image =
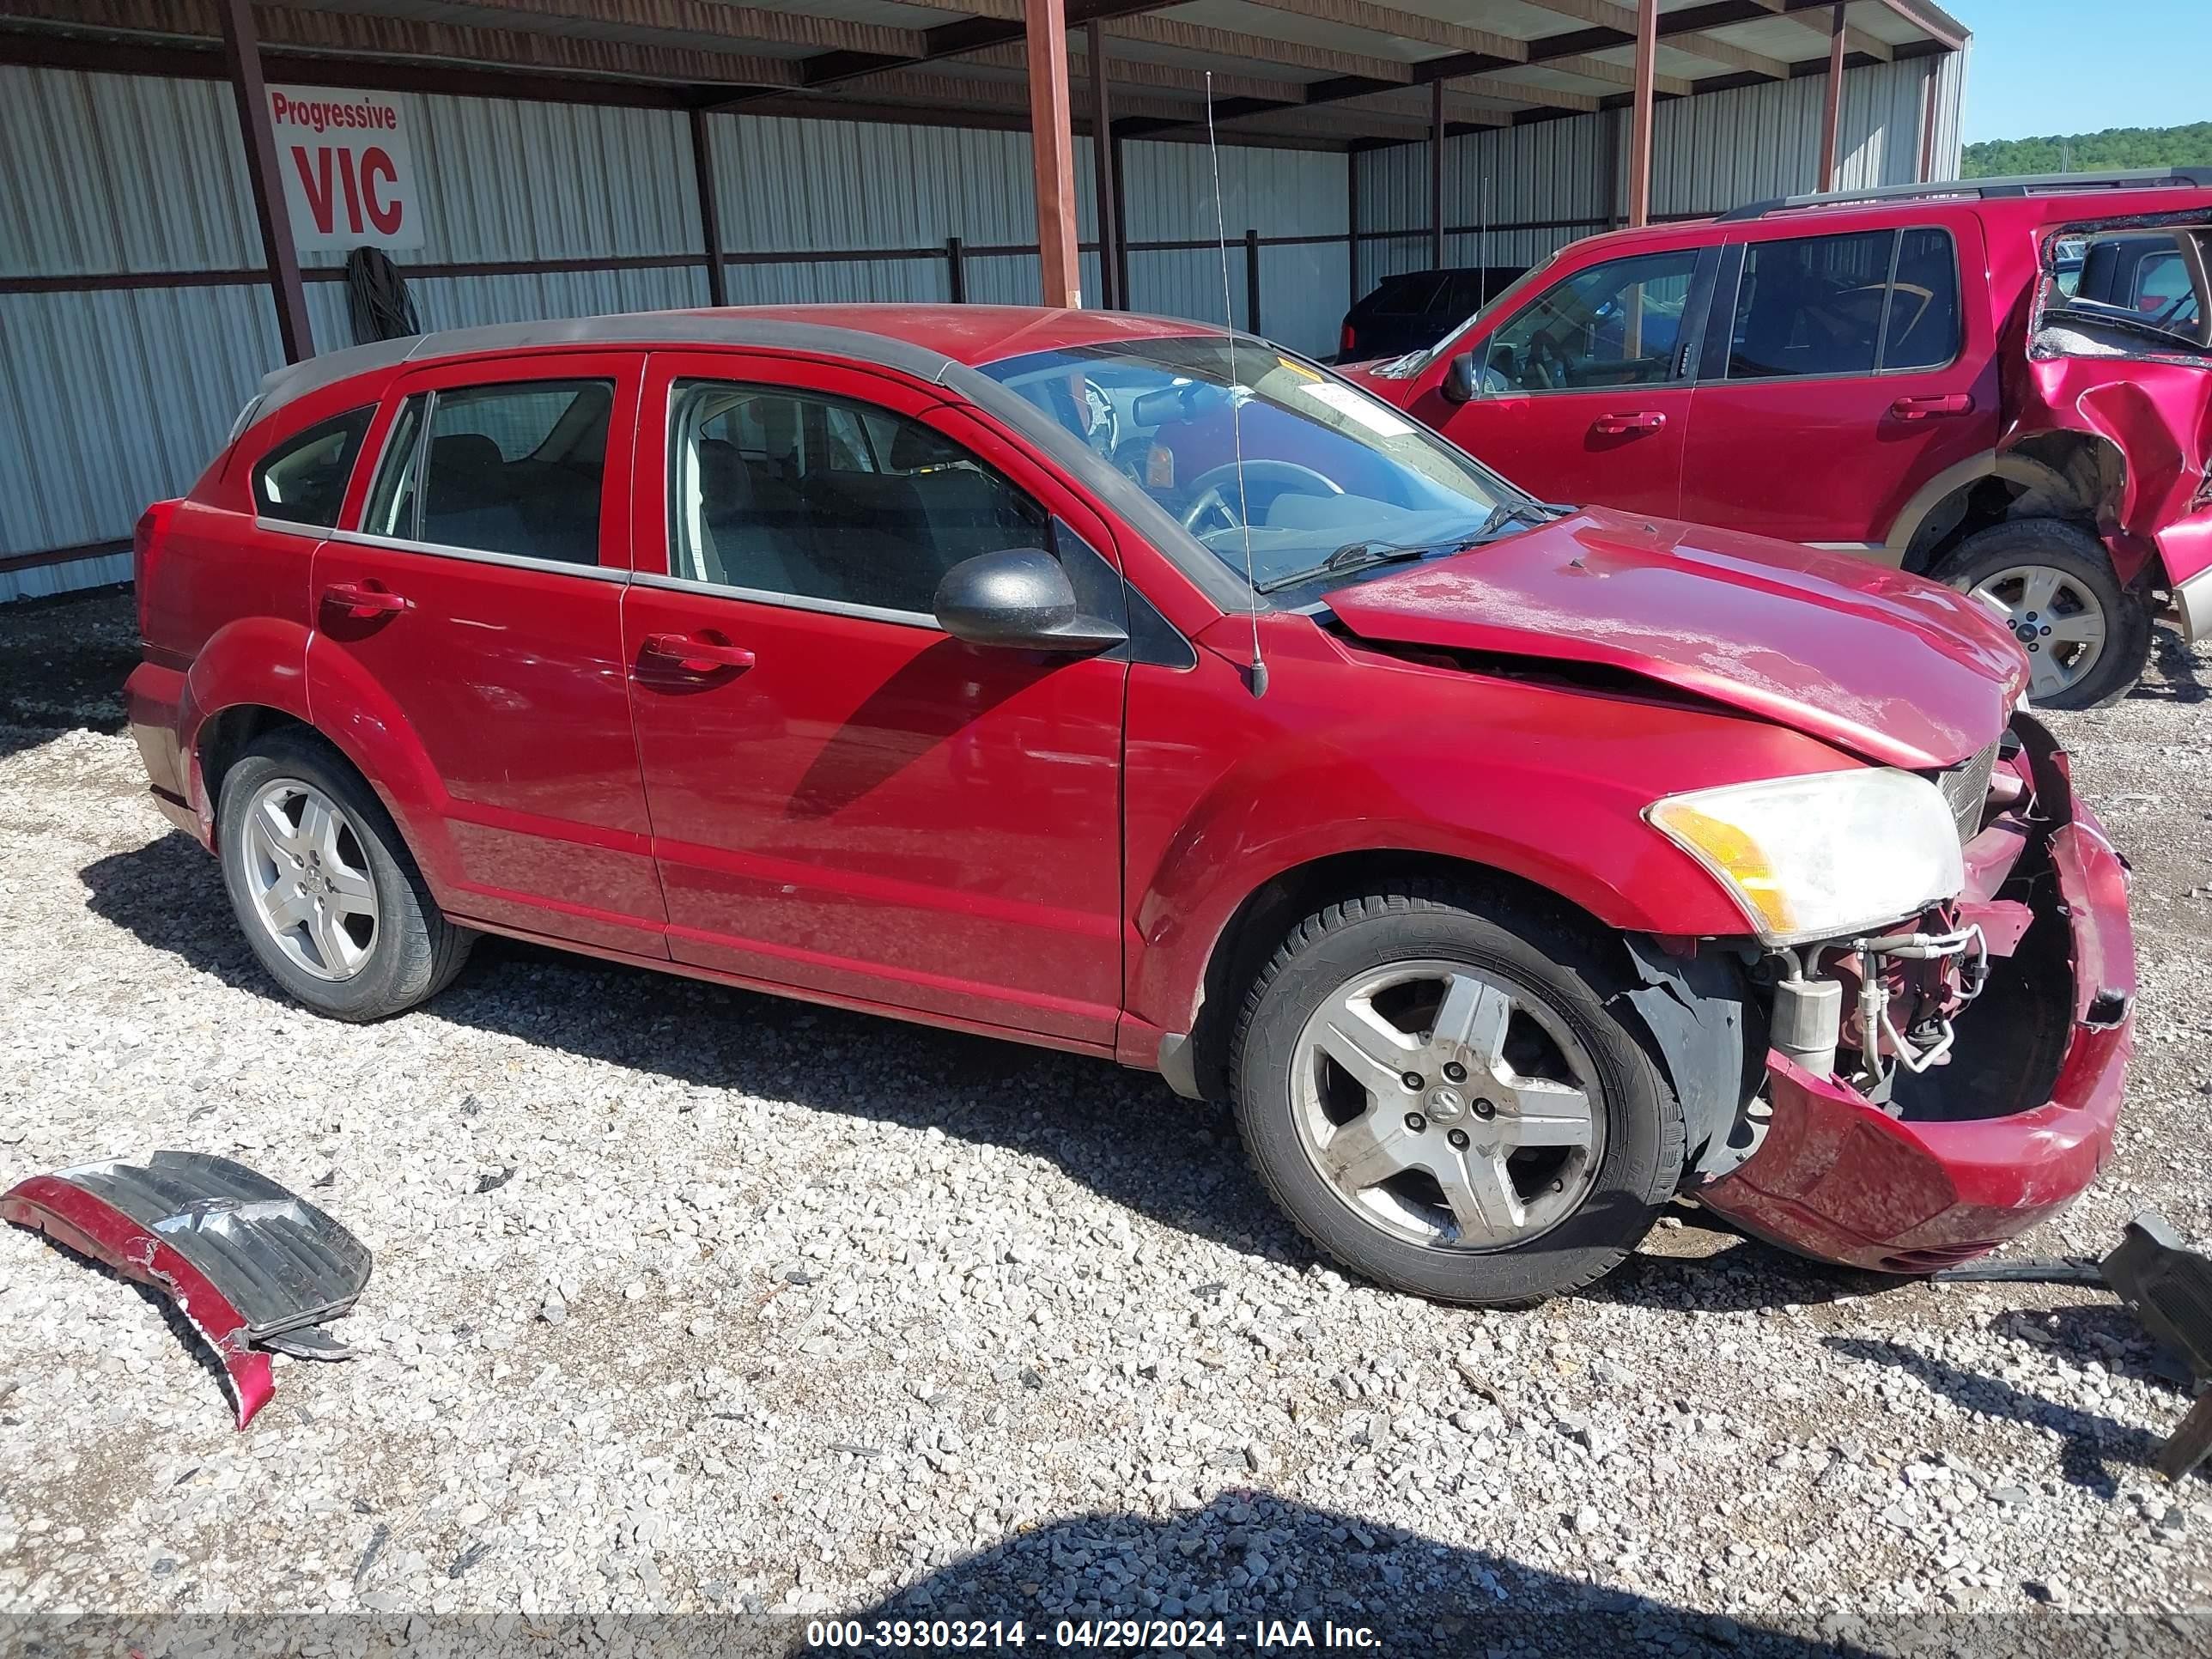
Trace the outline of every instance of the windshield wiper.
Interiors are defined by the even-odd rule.
[[[1471,545],[1492,537],[1517,520],[1534,527],[1547,523],[1559,515],[1559,510],[1533,500],[1518,502],[1501,502],[1493,508],[1480,527],[1464,545]]]
[[[1347,574],[1385,564],[1464,551],[1496,538],[1516,520],[1533,526],[1547,523],[1564,511],[1534,501],[1498,503],[1474,531],[1432,542],[1396,544],[1364,541],[1350,543],[1339,547],[1320,563],[1257,584],[1257,592],[1270,592],[1327,575]]]

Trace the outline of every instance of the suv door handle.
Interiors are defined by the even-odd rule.
[[[1899,420],[1916,421],[1936,416],[1961,416],[1972,413],[1974,408],[1973,398],[1968,393],[1900,397],[1890,405],[1890,414]]]
[[[328,585],[322,594],[325,603],[359,617],[401,612],[410,608],[410,600],[374,582],[344,581]]]
[[[652,634],[645,637],[641,648],[646,655],[671,660],[687,672],[702,673],[722,668],[748,669],[756,664],[755,653],[703,629],[696,636],[673,633]]]
[[[1621,435],[1634,432],[1660,430],[1667,425],[1667,416],[1662,410],[1611,413],[1600,416],[1594,424],[1593,430],[1600,435]]]

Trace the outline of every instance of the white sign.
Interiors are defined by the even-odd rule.
[[[388,248],[413,248],[423,243],[422,205],[413,169],[406,117],[398,101],[391,95],[341,89],[272,86],[268,88],[270,118],[295,244],[300,250],[348,250],[366,244]]]

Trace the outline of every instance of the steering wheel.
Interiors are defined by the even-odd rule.
[[[1524,381],[1534,379],[1539,389],[1559,389],[1571,385],[1571,364],[1565,349],[1558,341],[1548,336],[1540,334],[1532,340],[1524,370]]]
[[[1244,491],[1239,487],[1239,465],[1232,462],[1210,469],[1192,481],[1190,500],[1181,515],[1183,526],[1194,535],[1201,534],[1200,526],[1210,514],[1218,514],[1224,528],[1241,528],[1246,522],[1238,507]],[[1314,469],[1296,463],[1271,459],[1248,460],[1242,465],[1243,483],[1271,482],[1304,495],[1343,495],[1342,487]]]
[[[1081,380],[1081,394],[1090,423],[1085,441],[1096,454],[1110,460],[1115,458],[1121,441],[1121,421],[1116,405],[1098,382],[1086,376]]]

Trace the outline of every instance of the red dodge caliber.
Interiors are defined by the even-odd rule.
[[[1618,1262],[1678,1194],[1815,1255],[1909,1273],[1986,1252],[2078,1195],[2112,1147],[2136,991],[2122,864],[2069,787],[2067,757],[2020,708],[2027,661],[2005,629],[1965,595],[1866,564],[1649,517],[1545,507],[1363,390],[1261,341],[1142,317],[983,307],[854,307],[636,315],[441,334],[336,353],[273,374],[191,495],[149,510],[137,546],[144,660],[130,682],[131,722],[164,811],[213,850],[252,950],[293,997],[341,1019],[390,1016],[439,992],[487,930],[725,982],[1104,1056],[1160,1073],[1185,1096],[1232,1099],[1258,1173],[1295,1222],[1336,1258],[1388,1285],[1462,1302],[1522,1301],[1587,1284]]]

